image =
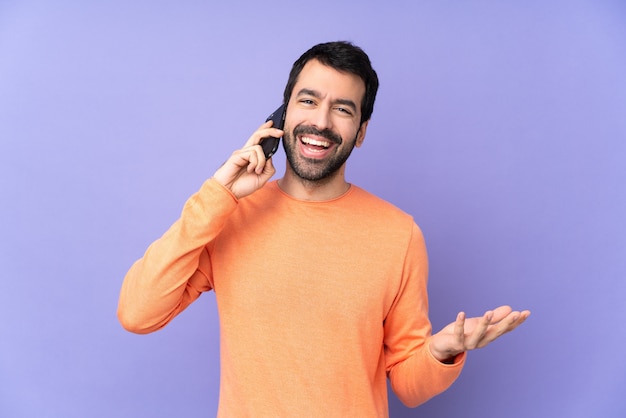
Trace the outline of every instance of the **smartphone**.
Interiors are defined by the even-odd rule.
[[[269,158],[277,151],[280,139],[280,138],[269,136],[261,139],[260,144],[264,152],[266,159]],[[285,109],[284,105],[282,105],[272,113],[266,120],[266,122],[272,119],[273,123],[272,127],[280,129],[283,129],[284,125],[285,113]]]

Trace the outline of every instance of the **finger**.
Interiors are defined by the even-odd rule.
[[[482,341],[486,334],[493,319],[494,314],[493,311],[488,311],[479,319],[478,324],[465,339],[465,348],[469,350],[474,349],[480,346]]]
[[[263,138],[270,136],[279,138],[283,136],[284,131],[283,130],[271,127],[272,121],[268,121],[259,127],[249,138],[245,144],[243,148],[259,144]]]
[[[259,156],[257,151],[256,148],[261,148],[257,146],[249,148],[248,153],[248,159],[247,172],[250,173],[256,172],[258,170],[259,162]],[[262,170],[262,165],[261,168]]]
[[[464,312],[459,312],[456,319],[455,323],[454,334],[458,343],[461,345],[464,345],[465,333],[465,321],[466,317]]]
[[[256,156],[257,164],[255,170],[255,172],[259,175],[263,173],[267,164],[268,160],[266,158],[262,148],[260,145],[258,145],[254,147],[254,152]]]
[[[231,171],[233,175],[234,175],[241,170],[245,169],[249,166],[251,157],[252,149],[250,148],[245,148],[234,151],[225,163],[217,170],[226,170]]]
[[[513,311],[497,324],[490,327],[485,336],[479,344],[479,347],[483,347],[505,334],[512,331],[524,322],[530,314],[529,310],[521,312]]]
[[[276,170],[273,165],[272,159],[271,158],[266,160],[263,170],[263,175],[268,179],[274,175],[276,171]]]
[[[503,306],[498,307],[493,310],[493,318],[491,323],[494,324],[499,322],[509,315],[512,311],[511,307],[507,305],[503,305]]]
[[[258,188],[263,187],[271,177],[275,174],[276,170],[274,167],[271,159],[266,159],[265,162],[260,171],[258,169],[254,172],[257,177],[257,184]]]
[[[521,312],[519,317],[516,321],[511,330],[512,330],[523,324],[530,315],[530,311],[526,310],[526,311]]]
[[[530,311],[526,310],[518,313],[517,311],[511,313],[507,318],[508,322],[504,332],[509,332],[516,328],[524,322],[530,315]]]

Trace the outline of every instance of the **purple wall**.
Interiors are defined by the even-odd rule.
[[[218,328],[214,296],[208,293],[163,331],[144,337],[124,332],[115,318],[118,290],[128,266],[176,219],[186,198],[241,144],[279,102],[291,63],[307,48],[323,40],[352,39],[369,53],[382,81],[379,98],[364,146],[353,154],[348,170],[349,179],[412,213],[426,234],[431,261],[431,314],[436,329],[453,320],[458,309],[476,315],[502,302],[534,312],[525,326],[490,347],[471,354],[463,375],[450,390],[414,411],[391,399],[393,417],[623,417],[626,413],[626,360],[621,352],[626,342],[626,63],[626,7],[621,1],[417,2],[315,2],[315,6],[290,7],[288,2],[232,2],[217,7],[206,2],[41,1],[0,2],[0,314],[0,417],[203,417],[215,415],[218,389]]]

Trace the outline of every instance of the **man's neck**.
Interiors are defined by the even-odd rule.
[[[341,169],[330,178],[318,181],[309,181],[298,177],[288,166],[283,177],[278,180],[279,187],[286,193],[296,199],[307,201],[320,201],[331,200],[345,194],[351,185],[345,181],[344,168]]]

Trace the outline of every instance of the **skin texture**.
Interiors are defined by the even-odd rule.
[[[265,136],[284,136],[284,146],[288,161],[284,175],[278,182],[281,189],[295,198],[303,200],[328,200],[339,196],[347,191],[350,186],[345,179],[345,164],[353,149],[362,145],[365,138],[368,121],[360,123],[361,103],[365,89],[363,81],[355,75],[339,72],[313,59],[305,65],[295,85],[287,108],[284,131],[270,127],[272,122],[266,122],[255,131],[241,149],[235,151],[226,162],[214,175],[214,179],[226,187],[238,198],[244,197],[263,187],[276,171],[270,159],[266,160],[259,142]],[[431,337],[430,350],[435,358],[443,362],[452,362],[457,355],[470,350],[484,347],[502,335],[515,329],[525,321],[531,313],[527,310],[516,311],[505,305],[486,312],[482,317],[466,318],[464,311],[458,314],[456,320]],[[311,143],[328,145],[327,149],[311,146]]]

